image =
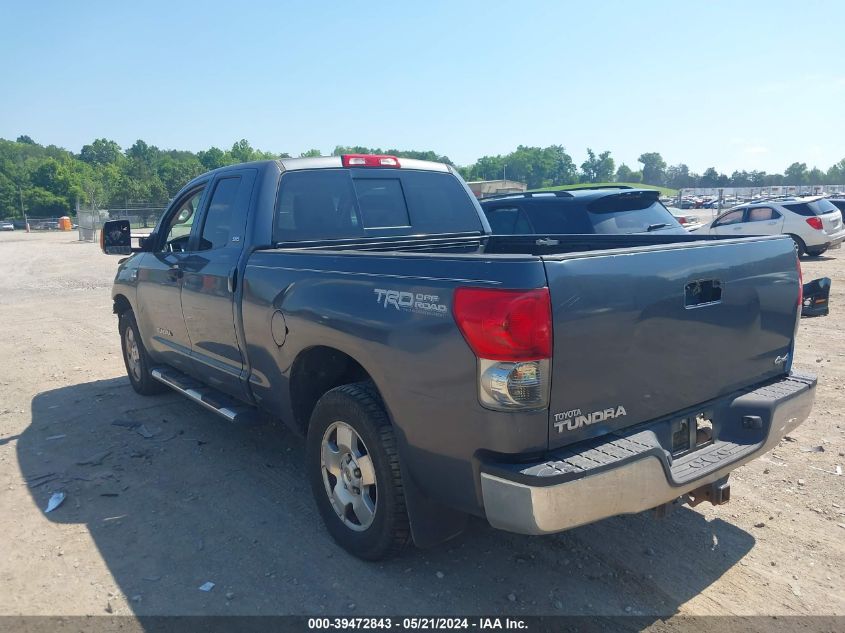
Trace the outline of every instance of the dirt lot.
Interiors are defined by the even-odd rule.
[[[804,261],[804,279],[826,276],[833,278],[832,316],[802,320],[796,365],[819,374],[818,400],[811,418],[771,454],[739,469],[732,478],[732,503],[721,507],[682,508],[661,521],[648,514],[613,519],[556,536],[533,538],[502,533],[475,519],[463,536],[433,551],[408,550],[402,558],[381,564],[362,563],[337,548],[323,529],[302,473],[302,440],[276,426],[236,428],[174,394],[145,399],[133,393],[125,376],[108,290],[117,261],[70,234],[0,234],[0,586],[0,614],[438,614],[462,613],[491,614],[845,614],[845,478],[835,475],[836,465],[845,466],[843,424],[845,361],[845,253]],[[54,490],[68,494],[63,505],[48,515],[43,511]],[[143,430],[116,424],[128,420],[144,423]],[[208,580],[217,585],[208,593],[197,588]]]

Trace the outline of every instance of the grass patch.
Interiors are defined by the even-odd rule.
[[[633,188],[652,189],[661,191],[661,195],[670,196],[676,196],[678,191],[674,189],[639,183],[626,183],[605,182],[601,183],[581,183],[569,185],[563,185],[538,189],[535,191],[552,191],[582,188],[589,186],[610,186],[619,185],[628,186]]]

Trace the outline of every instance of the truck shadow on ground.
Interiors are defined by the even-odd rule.
[[[69,386],[39,394],[32,401],[32,423],[17,440],[17,458],[33,499],[33,512],[43,512],[53,491],[66,492],[65,502],[46,517],[55,522],[85,524],[126,602],[112,598],[116,605],[140,615],[165,614],[385,614],[641,615],[651,619],[672,614],[722,576],[753,547],[754,537],[730,524],[682,507],[662,521],[643,515],[616,518],[550,537],[526,537],[493,530],[482,519],[472,519],[463,536],[431,550],[408,549],[398,560],[367,564],[346,554],[331,541],[320,521],[303,470],[303,440],[277,426],[235,427],[175,394],[146,398],[136,395],[124,377]],[[216,584],[208,593],[198,588],[208,581]],[[82,572],[76,582],[89,582]],[[103,610],[109,599],[104,587]]]

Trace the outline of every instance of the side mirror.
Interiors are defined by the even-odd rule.
[[[803,285],[803,298],[801,312],[801,317],[824,316],[829,315],[829,297],[831,282],[830,278],[824,277],[809,282]]]
[[[127,255],[132,254],[130,221],[126,220],[115,220],[105,222],[101,230],[100,237],[100,245],[103,252],[108,255]]]

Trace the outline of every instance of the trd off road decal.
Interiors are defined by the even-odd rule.
[[[381,289],[374,289],[377,301],[381,305],[386,308],[392,307],[400,311],[406,311],[439,316],[445,316],[448,312],[448,305],[439,302],[439,296],[430,294],[404,291]]]

